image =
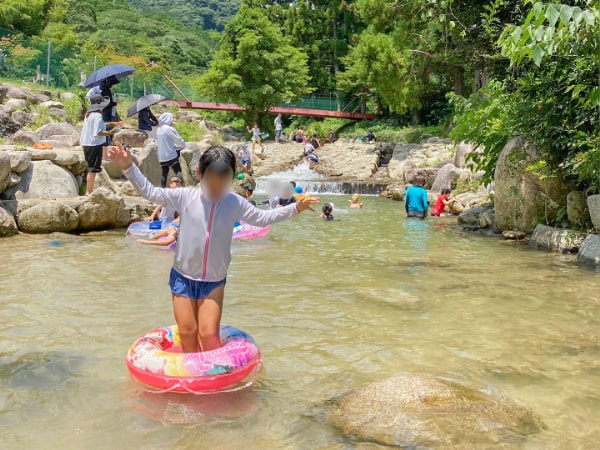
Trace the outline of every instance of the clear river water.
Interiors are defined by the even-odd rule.
[[[167,279],[172,258],[171,252],[137,245],[118,231],[79,236],[20,236],[0,240],[0,430],[0,449],[375,449],[379,445],[353,442],[340,434],[323,419],[327,400],[362,384],[405,372],[423,372],[449,377],[465,384],[503,393],[540,414],[548,429],[528,437],[517,449],[592,449],[600,447],[600,293],[597,272],[578,266],[573,256],[557,256],[459,230],[453,219],[407,221],[400,203],[364,196],[364,210],[344,210],[349,196],[326,197],[340,207],[333,222],[321,222],[316,214],[306,214],[274,227],[266,238],[233,244],[223,321],[248,331],[261,346],[265,368],[251,388],[240,392],[213,396],[159,395],[146,393],[130,380],[123,359],[128,348],[137,337],[150,329],[173,323]]]

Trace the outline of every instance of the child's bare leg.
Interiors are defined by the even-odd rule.
[[[173,295],[173,307],[175,318],[177,324],[182,346],[182,351],[185,353],[199,352],[200,348],[198,338],[198,302],[186,297],[174,294]]]
[[[221,285],[212,291],[207,298],[200,302],[198,313],[198,322],[199,336],[202,343],[202,351],[214,350],[221,347],[220,332],[220,325],[225,285]]]

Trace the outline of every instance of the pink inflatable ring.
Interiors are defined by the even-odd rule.
[[[222,325],[220,333],[223,344],[221,348],[210,351],[194,353],[182,353],[177,326],[173,326],[155,329],[138,338],[129,349],[126,359],[126,363],[132,378],[145,385],[160,391],[187,393],[202,393],[222,391],[242,388],[251,384],[252,380],[241,386],[237,385],[248,377],[257,373],[261,367],[261,352],[252,337],[243,331],[227,325]]]

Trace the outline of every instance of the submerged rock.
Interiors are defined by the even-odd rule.
[[[495,396],[480,390],[470,388],[426,374],[404,374],[372,383],[333,399],[330,417],[331,422],[346,435],[356,441],[374,442],[385,445],[413,448],[473,448],[479,446],[499,445],[524,439],[527,435],[541,431],[544,427],[542,421],[529,410],[502,396]]]

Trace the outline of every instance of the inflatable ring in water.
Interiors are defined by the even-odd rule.
[[[142,384],[163,392],[193,393],[197,394],[241,389],[251,384],[253,380],[235,388],[233,388],[251,375],[255,375],[262,367],[260,350],[250,335],[234,327],[222,325],[220,334],[223,344],[221,348],[210,351],[194,353],[182,353],[177,326],[173,326],[155,329],[145,334],[135,341],[128,351],[126,361],[131,377]]]
[[[265,236],[269,233],[270,229],[270,225],[265,227],[258,227],[250,225],[244,222],[239,222],[234,226],[233,239],[238,240],[247,240]]]
[[[127,231],[127,235],[136,236],[147,236],[150,232],[154,232],[166,229],[172,226],[173,221],[166,221],[147,221],[135,222],[129,225]]]

